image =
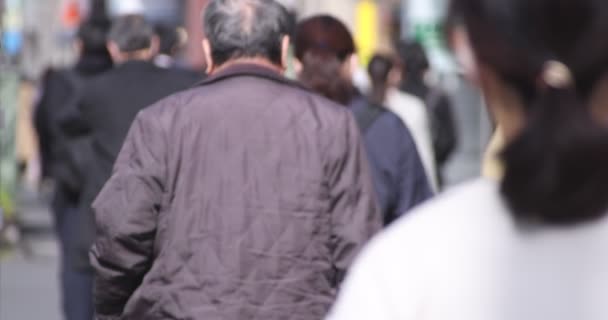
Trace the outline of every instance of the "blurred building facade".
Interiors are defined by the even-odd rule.
[[[442,84],[455,96],[455,100],[468,104],[461,107],[456,105],[456,112],[464,112],[460,117],[465,123],[461,124],[463,136],[474,137],[472,142],[468,140],[461,148],[466,155],[462,161],[469,163],[480,154],[491,128],[474,91],[464,84],[445,49],[440,27],[446,11],[447,0],[278,0],[291,10],[299,19],[321,13],[327,13],[338,17],[347,24],[357,39],[360,54],[364,63],[375,51],[390,52],[396,40],[407,38],[414,38],[422,42],[429,51],[434,66],[440,71]],[[87,15],[93,1],[106,1],[110,16],[119,6],[137,8],[155,21],[184,26],[188,33],[189,39],[182,58],[189,64],[201,68],[205,65],[200,43],[203,36],[201,13],[208,0],[4,0],[0,0],[3,8],[17,6],[21,8],[17,21],[21,28],[23,49],[19,53],[19,59],[11,60],[13,70],[22,78],[36,81],[48,67],[62,67],[75,62],[74,36],[79,21]],[[467,169],[456,169],[455,182],[476,174],[476,162]],[[3,34],[7,32],[3,22]],[[7,20],[4,11],[2,20]]]
[[[437,27],[445,12],[446,0],[279,0],[299,18],[321,13],[327,13],[338,17],[345,22],[356,36],[360,51],[364,57],[377,50],[390,51],[395,40],[405,37],[414,37],[424,40],[426,46],[433,50],[441,44]],[[104,1],[100,0],[1,0],[1,2],[19,2],[23,8],[24,49],[22,59],[23,72],[30,78],[38,78],[44,68],[49,65],[59,66],[71,63],[75,57],[71,40],[77,24],[69,18],[81,19],[86,16],[92,1]],[[120,8],[141,8],[142,12],[153,20],[176,25],[184,25],[188,31],[191,38],[187,50],[186,57],[192,64],[200,66],[204,63],[199,41],[202,37],[200,13],[208,0],[105,0],[110,14],[120,13]],[[75,16],[69,14],[70,10],[75,4],[80,11]],[[432,54],[433,61],[437,61],[437,54]]]

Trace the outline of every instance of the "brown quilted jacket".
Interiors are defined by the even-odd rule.
[[[97,239],[91,251],[91,260],[96,272],[95,302],[97,319],[302,320],[320,320],[325,316],[334,300],[338,286],[355,255],[364,244],[381,226],[381,215],[376,204],[367,162],[357,126],[349,110],[311,93],[268,69],[252,65],[239,65],[211,77],[198,87],[170,97],[143,111],[136,118],[116,163],[113,174],[94,203],[97,227]]]

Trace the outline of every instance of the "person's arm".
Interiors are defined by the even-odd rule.
[[[140,286],[142,281],[152,264],[158,212],[162,205],[161,200],[165,194],[166,176],[166,141],[157,117],[144,111],[136,118],[116,162],[113,174],[93,204],[97,227],[97,237],[90,254],[91,263],[95,271],[95,287],[94,298],[96,319],[118,319],[123,312],[126,304],[135,290]]]
[[[41,81],[40,96],[35,106],[34,110],[33,125],[37,133],[40,148],[40,152],[42,163],[42,178],[46,178],[51,176],[51,170],[50,166],[53,159],[52,155],[53,137],[53,133],[51,129],[51,125],[52,121],[51,116],[51,99],[50,94],[53,89],[52,88],[55,71],[49,69],[45,74]]]
[[[397,130],[401,132],[396,135],[398,137],[396,149],[398,152],[397,169],[396,173],[398,178],[397,183],[398,193],[398,203],[393,214],[393,218],[398,218],[420,204],[433,196],[433,193],[415,143],[408,129],[403,125],[398,125]]]
[[[330,161],[329,182],[331,203],[333,263],[337,273],[337,283],[341,282],[347,270],[360,250],[373,235],[382,228],[382,214],[377,204],[366,154],[362,144],[362,140],[356,122],[349,112],[345,118],[341,136],[336,137],[330,147],[330,151],[333,155]]]

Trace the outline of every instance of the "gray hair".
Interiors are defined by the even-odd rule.
[[[127,53],[150,48],[154,35],[154,31],[152,27],[142,15],[126,15],[117,18],[113,23],[108,36],[108,40],[115,43],[121,51]]]
[[[276,64],[281,64],[281,40],[283,36],[289,35],[293,25],[292,19],[289,13],[284,7],[274,0],[211,0],[204,13],[204,27],[207,38],[212,48],[212,56],[215,64],[220,65],[230,60],[241,58],[263,57]]]

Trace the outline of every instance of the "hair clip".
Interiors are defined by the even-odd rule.
[[[549,87],[556,89],[565,89],[572,86],[574,81],[572,73],[568,67],[564,63],[554,60],[549,60],[544,64],[541,76],[543,82]]]

